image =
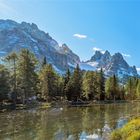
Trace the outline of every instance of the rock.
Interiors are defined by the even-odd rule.
[[[126,62],[121,53],[115,53],[115,54],[111,56],[111,54],[107,51],[104,52],[106,53],[101,53],[100,51],[96,51],[94,55],[92,56],[90,60],[86,61],[85,64],[87,64],[93,67],[94,67],[95,70],[100,70],[102,68],[104,72],[107,77],[111,76],[115,74],[117,76],[121,79],[126,78],[130,76],[140,77],[139,76],[138,74],[135,66],[128,66],[130,65]]]
[[[59,46],[58,42],[52,38],[49,34],[42,31],[38,28],[36,24],[32,23],[32,24],[24,22],[21,23],[21,24],[11,20],[0,20],[0,57],[2,58],[14,51],[19,52],[21,49],[26,48],[28,49],[35,54],[35,55],[40,62],[42,61],[45,56],[46,58],[48,63],[51,63],[58,72],[62,73],[66,71],[68,67],[72,69],[76,64],[80,62],[80,60],[78,56],[72,52],[66,44],[64,44],[61,46]]]

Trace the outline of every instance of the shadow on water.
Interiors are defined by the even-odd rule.
[[[98,140],[107,139],[110,133],[113,129],[122,127],[127,121],[130,117],[134,116],[138,116],[140,113],[140,103],[136,103],[130,104],[131,103],[128,103],[124,104],[119,104],[101,105],[97,105],[90,107],[83,107],[63,108],[52,108],[48,110],[28,110],[16,111],[1,113],[0,116],[0,140]]]

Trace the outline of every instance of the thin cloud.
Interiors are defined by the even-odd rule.
[[[7,3],[6,4],[5,0],[0,0],[0,14],[7,15],[10,13],[16,13],[15,9]]]
[[[129,57],[130,59],[131,55],[130,54],[126,54],[122,53],[123,56],[125,57]]]
[[[94,51],[99,51],[104,54],[105,52],[103,49],[95,47],[93,47],[93,51],[96,52]]]
[[[101,48],[93,47],[93,51],[102,51],[102,49]]]
[[[104,54],[106,52],[102,50],[101,53]]]
[[[74,34],[73,36],[80,39],[86,39],[87,37],[87,35],[79,34]]]
[[[140,72],[140,68],[136,68],[138,72]]]

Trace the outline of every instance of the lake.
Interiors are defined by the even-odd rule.
[[[76,107],[54,108],[50,108],[47,110],[22,110],[0,113],[0,140],[103,140],[107,139],[111,131],[117,128],[121,127],[126,123],[128,119],[134,116],[140,116],[140,103],[127,103],[115,104],[99,105],[95,105],[91,107]]]

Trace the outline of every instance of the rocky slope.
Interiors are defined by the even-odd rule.
[[[84,63],[87,65],[92,66],[94,70],[100,70],[102,68],[107,76],[110,76],[115,74],[116,75],[121,78],[129,76],[138,76],[138,74],[135,66],[132,66],[132,67],[128,65],[128,64],[123,57],[122,54],[118,53],[116,53],[113,55],[111,55],[107,50],[104,54],[99,51],[96,51],[94,55],[91,58],[91,59]]]
[[[48,63],[49,63],[53,64],[54,68],[59,72],[64,72],[68,67],[70,68],[80,62],[80,61],[79,57],[70,50],[66,44],[64,44],[61,46],[58,45],[57,41],[56,41],[47,33],[38,29],[37,25],[33,24],[34,23],[30,24],[25,22],[22,22],[21,24],[11,20],[0,20],[0,57],[3,57],[10,53],[14,51],[18,52],[19,51],[23,48],[27,48],[35,54],[36,56],[40,61],[40,63],[45,56],[46,56]]]
[[[47,58],[47,62],[52,64],[56,70],[60,73],[64,73],[67,68],[73,69],[76,65],[76,64],[80,64],[81,69],[94,71],[103,68],[104,72],[108,76],[115,74],[119,76],[119,77],[132,76],[138,76],[135,66],[132,67],[128,65],[128,63],[124,60],[123,56],[119,53],[112,55],[107,51],[103,54],[99,51],[96,51],[94,56],[92,56],[90,60],[86,62],[80,62],[80,60],[79,56],[73,53],[66,44],[64,44],[60,46],[59,45],[56,40],[55,40],[47,33],[38,29],[37,25],[33,23],[31,24],[25,22],[19,23],[16,22],[11,20],[0,20],[0,58],[4,57],[10,53],[14,51],[18,52],[19,51],[23,48],[27,48],[34,53],[39,60],[42,61],[45,56]]]

